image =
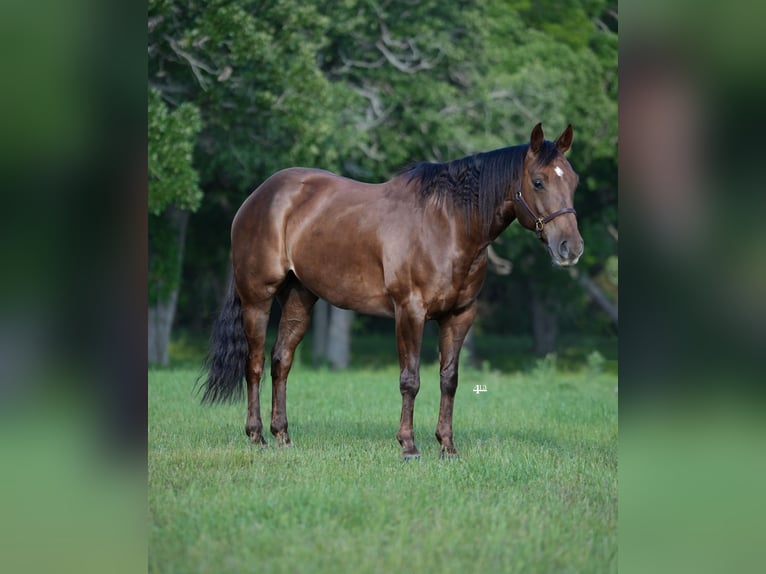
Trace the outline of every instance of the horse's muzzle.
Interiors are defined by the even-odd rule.
[[[582,254],[584,249],[584,241],[580,238],[573,240],[565,239],[558,241],[555,246],[548,244],[549,249],[553,263],[556,265],[565,267],[575,265],[578,261]]]

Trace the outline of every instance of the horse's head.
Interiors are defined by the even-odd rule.
[[[514,208],[515,216],[523,226],[536,232],[538,236],[547,246],[554,264],[564,266],[576,264],[583,252],[584,244],[578,229],[575,211],[573,207],[573,197],[579,178],[563,154],[572,146],[573,130],[570,124],[555,142],[545,141],[541,124],[538,123],[533,129],[525,159],[521,186],[514,191]]]

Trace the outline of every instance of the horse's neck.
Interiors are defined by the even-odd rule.
[[[492,242],[495,239],[511,224],[515,218],[514,205],[511,197],[507,197],[503,202],[497,210],[496,210],[494,219],[490,227],[489,232],[488,243]]]

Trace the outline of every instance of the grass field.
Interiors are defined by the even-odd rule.
[[[202,407],[192,391],[197,372],[189,369],[159,370],[149,372],[149,571],[160,573],[226,572],[293,573],[382,572],[498,573],[503,572],[614,572],[617,568],[617,414],[616,375],[595,368],[562,373],[552,361],[542,361],[527,371],[508,373],[463,369],[457,396],[454,421],[459,460],[439,460],[434,432],[439,404],[438,367],[424,365],[415,413],[415,436],[423,458],[403,463],[395,436],[399,418],[398,368],[360,369],[339,373],[296,366],[288,386],[288,410],[291,437],[296,446],[288,449],[250,447],[244,434],[244,404]],[[268,429],[270,382],[262,385],[263,416]],[[470,390],[477,384],[486,385],[487,393],[476,394]]]

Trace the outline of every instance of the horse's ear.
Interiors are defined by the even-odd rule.
[[[570,148],[573,138],[573,129],[571,124],[569,124],[562,134],[559,137],[556,142],[557,147],[559,151],[563,154]]]
[[[529,150],[534,154],[537,154],[540,150],[544,141],[544,135],[541,123],[538,123],[533,129],[530,139],[530,146]]]

